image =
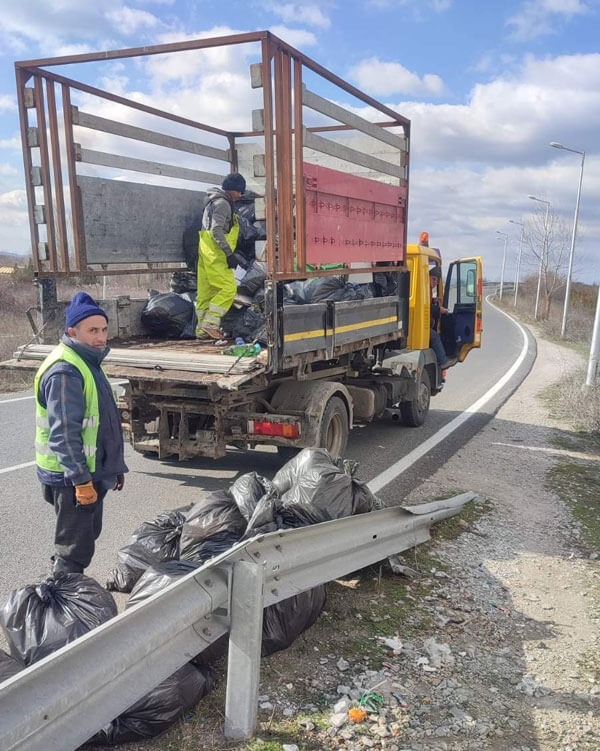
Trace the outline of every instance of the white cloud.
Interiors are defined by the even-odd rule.
[[[288,27],[275,25],[270,27],[270,31],[275,35],[284,41],[300,50],[304,49],[308,47],[312,47],[318,44],[318,39],[316,35],[308,30],[298,29],[292,29]]]
[[[322,3],[303,3],[299,4],[295,3],[274,3],[270,5],[270,10],[282,20],[286,24],[302,24],[322,29],[326,29],[330,27],[331,23],[329,16],[323,11],[326,6]]]
[[[15,97],[12,95],[4,94],[6,95],[0,95],[0,112],[12,112],[17,110],[17,105]]]
[[[588,14],[591,10],[589,4],[580,0],[526,0],[520,11],[507,20],[507,25],[513,28],[513,33],[516,39],[526,40],[557,33],[559,29],[559,24],[569,20],[576,16]]]
[[[13,138],[0,139],[0,148],[13,149],[21,150],[21,141],[19,136],[15,135]]]
[[[422,78],[399,63],[382,61],[377,58],[370,58],[364,60],[352,67],[348,73],[349,77],[357,81],[359,87],[375,96],[388,96],[395,93],[414,94],[440,95],[444,90],[443,80],[436,74],[425,74]]]
[[[3,229],[2,234],[2,244],[0,248],[0,252],[15,252],[24,254],[29,253],[30,241],[27,229],[28,224],[26,195],[24,190],[14,190],[0,194],[0,223]]]
[[[101,3],[89,3],[78,0],[36,0],[35,13],[26,2],[4,4],[0,18],[0,41],[6,49],[18,53],[27,48],[27,44],[33,42],[38,44],[41,55],[57,55],[62,46],[85,52],[90,44],[96,49],[114,47],[114,40],[142,29],[155,29],[163,25],[158,17],[145,10],[134,9],[119,0],[105,0]]]
[[[156,28],[161,26],[162,22],[154,15],[146,11],[132,9],[125,6],[121,8],[117,8],[111,11],[106,12],[106,18],[117,28],[126,34],[134,34],[139,30],[145,28]]]

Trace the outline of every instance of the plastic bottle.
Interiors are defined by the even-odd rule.
[[[261,345],[257,343],[251,344],[245,343],[242,338],[241,343],[237,343],[227,348],[223,352],[225,355],[237,357],[253,357],[260,353],[261,349]]]

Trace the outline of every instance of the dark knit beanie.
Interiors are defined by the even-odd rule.
[[[239,173],[231,173],[225,177],[222,183],[222,190],[227,191],[231,190],[234,191],[244,192],[246,188],[246,182],[243,176]]]
[[[73,327],[78,323],[88,317],[98,315],[102,315],[108,322],[108,317],[105,311],[94,301],[90,295],[84,292],[78,292],[67,307],[65,311],[66,323],[66,329]]]

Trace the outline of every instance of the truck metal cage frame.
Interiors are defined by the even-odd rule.
[[[410,121],[333,74],[268,31],[255,32],[145,47],[15,62],[34,268],[38,278],[49,280],[78,274],[101,275],[180,270],[184,265],[182,233],[200,222],[205,191],[231,171],[242,171],[256,195],[257,212],[264,210],[268,279],[275,282],[341,272],[327,267],[331,259],[344,257],[346,274],[372,271],[374,263],[394,268],[403,262],[406,239]],[[119,61],[143,68],[159,58],[166,67],[180,54],[194,55],[198,65],[218,47],[250,64],[250,78],[233,81],[230,97],[244,96],[257,103],[250,122],[238,129],[214,126],[183,115],[181,100],[155,107],[143,90],[133,99],[60,74],[53,69],[92,66]],[[195,99],[190,109],[205,113]],[[341,215],[354,221],[339,222]]]

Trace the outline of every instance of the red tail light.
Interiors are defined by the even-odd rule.
[[[248,434],[283,437],[293,439],[300,437],[300,423],[283,423],[268,421],[248,420]]]

